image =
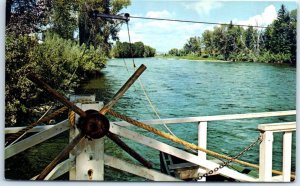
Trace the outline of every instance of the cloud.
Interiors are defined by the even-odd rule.
[[[166,10],[162,10],[164,11],[151,11],[147,12],[146,17],[157,18],[171,18],[172,16],[172,14]]]
[[[214,0],[204,0],[197,2],[193,3],[189,3],[184,5],[186,9],[192,10],[197,12],[200,15],[209,15],[210,13],[213,9],[217,9],[222,7],[222,3],[220,1]]]
[[[269,5],[269,6],[265,8],[263,13],[259,15],[256,15],[251,17],[247,20],[236,21],[238,22],[236,23],[243,25],[260,26],[266,26],[270,24],[277,18],[277,14],[276,9],[274,5]]]

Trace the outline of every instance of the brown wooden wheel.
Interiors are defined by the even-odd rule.
[[[37,180],[42,180],[50,173],[52,169],[66,157],[67,157],[72,149],[85,137],[92,139],[98,139],[104,137],[105,135],[108,137],[129,154],[134,158],[144,165],[145,167],[150,168],[152,167],[151,163],[145,159],[135,151],[125,144],[118,136],[114,134],[109,131],[109,120],[104,116],[112,107],[122,96],[146,69],[146,65],[141,65],[135,72],[119,90],[113,97],[100,111],[90,110],[84,111],[77,107],[76,105],[69,101],[62,95],[53,89],[48,85],[44,82],[32,74],[28,75],[28,79],[29,79],[38,85],[38,86],[46,91],[56,99],[80,116],[77,126],[80,130],[80,133],[66,146],[40,174],[37,178]]]

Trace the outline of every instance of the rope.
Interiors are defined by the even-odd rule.
[[[70,112],[69,110],[68,117],[69,123],[71,127],[74,127],[75,125],[75,115],[76,113],[75,112],[71,110]]]
[[[70,126],[73,127],[75,126],[76,113],[72,110],[69,110],[68,114],[68,118]],[[76,100],[76,103],[86,104],[95,103],[95,101],[92,101],[88,99],[80,99]]]
[[[202,148],[196,145],[183,140],[175,136],[173,136],[169,134],[159,130],[143,123],[130,118],[114,111],[110,110],[109,109],[108,113],[113,116],[121,119],[136,126],[144,129],[148,131],[153,133],[170,140],[176,143],[180,144],[184,146],[195,150],[199,150],[215,157],[219,157],[220,158],[229,160],[243,165],[257,169],[259,169],[259,166],[255,164],[253,164],[243,161],[235,159],[232,157],[225,155],[209,150]],[[281,171],[273,170],[272,169],[272,173],[281,175],[283,174]],[[291,178],[295,178],[295,175],[291,175]]]
[[[144,86],[140,78],[138,78],[139,83],[142,90],[144,94],[146,99],[148,102],[151,108],[159,120],[161,120],[160,115],[159,115],[157,110],[154,106],[154,105],[146,91]],[[132,46],[129,27],[128,21],[126,21],[128,37],[129,41],[131,56],[134,70],[136,68],[135,61],[134,63],[134,58],[132,48],[131,44]],[[168,132],[174,136],[176,136],[165,123],[162,122],[164,127],[166,128]],[[127,72],[129,72],[125,61],[123,58],[124,62]]]
[[[29,125],[25,128],[21,130],[14,134],[13,134],[7,138],[6,146],[7,145],[8,145],[12,142],[17,139],[22,135],[23,135],[23,133],[27,132],[33,128],[34,127],[41,123],[50,121],[52,119],[66,111],[69,108],[65,107],[63,107],[59,109],[45,117],[40,119],[37,121]]]

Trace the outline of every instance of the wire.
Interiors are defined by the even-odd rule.
[[[149,20],[166,21],[178,22],[193,23],[205,24],[220,25],[231,25],[235,26],[250,27],[262,28],[266,28],[268,27],[260,26],[254,26],[250,25],[236,24],[224,23],[212,22],[200,21],[186,20],[174,19],[158,18],[145,17],[139,16],[129,16],[129,18],[140,19]]]
[[[158,119],[162,121],[159,114],[157,110],[153,104],[149,96],[146,91],[144,86],[140,78],[138,78],[139,83],[142,90],[151,108],[157,117]],[[136,67],[136,63],[135,65],[134,58],[132,49],[132,45],[130,37],[130,33],[128,21],[126,21],[128,36],[130,48],[131,57],[133,64],[133,68],[135,69]],[[174,136],[176,136],[165,123],[162,122],[164,126],[167,130],[168,132]],[[124,63],[127,69],[128,72],[128,69],[125,61],[124,59]]]

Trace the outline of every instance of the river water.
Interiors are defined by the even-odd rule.
[[[148,68],[140,77],[146,91],[160,115],[161,118],[174,118],[215,115],[292,110],[296,110],[296,67],[270,64],[254,63],[206,62],[153,58],[134,59],[137,67],[141,64],[145,64]],[[224,154],[234,156],[257,139],[259,133],[256,129],[258,124],[278,122],[295,121],[295,116],[277,117],[261,119],[208,122],[208,149]],[[27,179],[37,174],[63,147],[67,142],[67,134],[63,135],[57,140],[50,140],[36,147],[28,150],[20,154],[21,158],[17,157],[10,159],[6,162],[6,178],[13,179]],[[118,89],[122,86],[134,71],[131,59],[113,59],[108,62],[107,67],[103,69],[99,77],[83,84],[77,94],[96,94],[96,99],[107,103]],[[117,103],[113,109],[138,120],[158,119],[149,105],[137,81]],[[175,135],[187,141],[197,144],[197,124],[192,122],[187,124],[173,124],[168,126]],[[159,152],[123,138],[123,140],[147,159],[153,162],[155,168],[159,169]],[[106,167],[105,180],[138,181],[143,181],[144,179]],[[281,169],[282,143],[282,135],[276,133],[274,142],[273,161],[275,169]],[[129,161],[135,161],[110,141],[106,139],[106,153],[110,154]],[[258,145],[243,155],[241,159],[258,165]],[[180,146],[136,127],[128,127],[129,129],[178,147]],[[295,133],[293,133],[293,147],[292,170],[295,171]],[[163,126],[157,124],[156,128],[166,131]],[[22,169],[15,169],[16,164],[25,167]],[[114,118],[110,117],[111,120],[119,120]],[[27,176],[20,177],[23,173]]]
[[[210,62],[200,62],[185,60],[180,60],[153,58],[145,59],[134,59],[137,67],[142,64],[146,65],[147,69],[141,76],[141,80],[150,98],[160,114],[160,118],[178,118],[183,117],[231,114],[292,110],[296,110],[296,68],[288,66],[270,64],[252,63]],[[211,122],[208,123],[208,149],[233,156],[257,139],[259,133],[256,129],[258,124],[277,122],[296,121],[294,116],[287,117],[276,117],[265,119],[259,119]],[[134,72],[133,67],[132,59],[114,59],[109,61],[101,77],[94,79],[83,85],[83,93],[95,93],[97,100],[109,101],[112,96],[126,81],[129,76]],[[144,95],[138,82],[126,92],[126,93],[114,107],[114,109],[126,115],[140,120],[153,119],[158,119],[150,107]],[[197,143],[197,124],[176,124],[168,126],[175,135],[188,141],[193,143]],[[131,146],[139,151],[147,158],[154,162],[157,168],[159,167],[158,152],[129,141],[127,141]],[[281,169],[282,138],[282,134],[275,135],[274,150],[274,168]],[[258,163],[258,145],[254,149],[246,153],[241,159],[246,160],[252,163]],[[153,137],[173,145],[178,146],[145,131],[131,127],[131,128],[147,136]],[[292,169],[295,170],[295,155],[293,152],[293,162]],[[157,126],[158,129],[166,131],[163,126]],[[293,149],[295,149],[295,135],[294,135]],[[124,152],[120,155],[126,156]]]

